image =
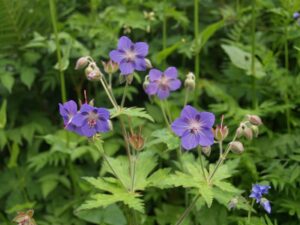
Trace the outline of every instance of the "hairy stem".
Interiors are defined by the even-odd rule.
[[[188,208],[186,208],[186,209],[183,214],[182,214],[178,220],[175,225],[180,225],[188,215],[193,208],[200,197],[201,196],[200,194],[196,196]]]
[[[248,214],[247,219],[248,217],[247,221],[249,225],[252,223],[250,223],[251,221],[251,217],[252,209],[254,205],[255,201],[255,199],[252,199],[251,206],[249,207]]]
[[[252,0],[252,22],[251,41],[251,64],[252,82],[252,104],[253,108],[257,108],[258,104],[257,102],[256,83],[256,76],[255,61],[255,57],[256,39],[256,0]]]
[[[49,0],[50,12],[51,16],[51,20],[54,32],[55,38],[56,47],[56,51],[58,62],[60,75],[61,93],[62,102],[66,102],[67,99],[66,94],[65,80],[64,73],[62,67],[62,63],[61,48],[59,40],[57,22],[56,7],[55,0]]]
[[[125,85],[123,94],[121,104],[121,108],[125,107],[124,106],[127,93],[128,87],[128,82],[126,79],[126,84]]]

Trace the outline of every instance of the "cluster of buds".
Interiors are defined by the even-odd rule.
[[[237,138],[244,137],[249,140],[253,140],[253,136],[257,137],[258,135],[259,129],[258,127],[263,124],[261,118],[255,115],[247,115],[245,121],[241,123],[236,132]],[[240,154],[244,151],[244,147],[242,143],[239,141],[234,141],[229,144],[229,146],[231,151],[235,153]]]
[[[189,72],[186,76],[186,78],[184,82],[184,84],[185,88],[189,91],[193,91],[195,88],[195,75],[191,72]]]
[[[262,123],[262,122],[261,118],[255,115],[247,115],[245,121],[241,123],[240,124],[239,128],[237,130],[237,137],[241,137],[243,136],[249,140],[253,140],[253,136],[257,137],[259,132],[259,128],[258,128]]]
[[[218,126],[214,129],[213,130],[214,136],[216,140],[220,142],[224,140],[228,135],[229,131],[227,127],[223,125],[224,116],[222,115],[221,121],[221,125],[216,125]]]
[[[18,224],[19,225],[36,225],[36,223],[34,219],[33,218],[34,211],[33,210],[29,210],[26,212],[18,212],[17,216],[13,219],[13,222]]]
[[[87,79],[92,81],[101,79],[103,75],[102,73],[96,64],[92,59],[92,58],[88,56],[84,56],[84,57],[79,58],[76,63],[75,69],[77,70],[85,68],[85,74],[87,78]]]
[[[144,11],[143,14],[144,12],[144,17],[148,22],[146,29],[146,30],[149,34],[151,30],[151,22],[155,20],[155,14],[152,10],[151,12]]]

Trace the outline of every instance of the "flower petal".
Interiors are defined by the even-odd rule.
[[[133,73],[134,71],[134,66],[132,62],[121,62],[120,65],[120,70],[122,75],[128,75]]]
[[[160,97],[158,98],[162,100],[167,98],[168,97],[170,93],[169,89],[158,88],[157,92],[157,96]]]
[[[110,116],[110,112],[105,108],[97,108],[97,112],[101,119],[102,118],[108,120],[109,120]]]
[[[84,126],[83,125],[86,119],[86,116],[84,116],[80,114],[76,114],[72,119],[70,122],[72,124],[78,127]]]
[[[134,48],[136,53],[137,53],[138,56],[142,56],[145,57],[148,53],[148,48],[149,48],[147,43],[143,42],[138,42],[134,44]]]
[[[213,133],[211,129],[202,129],[202,131],[199,135],[198,144],[204,147],[213,145],[214,143],[214,137]]]
[[[160,80],[160,77],[161,79],[163,73],[157,69],[151,69],[149,72],[149,80],[151,81],[155,81]]]
[[[181,138],[181,144],[184,149],[189,150],[190,150],[198,146],[198,142],[197,140],[198,138],[196,134],[193,134],[189,132],[186,132]]]
[[[193,119],[195,118],[197,114],[199,114],[197,110],[193,107],[189,105],[186,105],[183,109],[181,113],[181,116],[182,118]]]
[[[181,136],[188,130],[188,126],[187,121],[181,118],[179,118],[175,120],[171,125],[172,130],[177,136]]]
[[[95,126],[96,131],[102,133],[104,132],[108,132],[110,130],[108,121],[106,120],[97,120],[96,127]]]
[[[125,58],[125,54],[122,52],[118,50],[112,50],[109,54],[111,60],[117,63],[119,63]]]
[[[177,79],[171,79],[173,80],[169,80],[168,84],[169,82],[169,87],[171,91],[174,91],[180,88],[181,84],[181,81]]]
[[[123,36],[119,39],[118,44],[118,49],[121,50],[126,50],[131,48],[133,44],[131,40],[127,37],[125,36]]]
[[[138,71],[145,71],[147,69],[146,64],[146,62],[144,58],[136,58],[134,61],[134,68]]]
[[[211,128],[213,125],[215,121],[215,117],[213,113],[207,112],[201,112],[199,113],[201,122],[202,123],[204,127]]]
[[[152,82],[148,84],[145,90],[145,92],[149,95],[153,95],[157,93],[158,88],[158,84],[156,82]]]
[[[174,78],[172,79],[177,78],[177,69],[174,67],[170,67],[168,68],[164,71],[164,75],[169,78]]]
[[[90,105],[86,103],[82,105],[79,112],[81,113],[84,112],[89,112],[95,108]]]
[[[91,137],[96,134],[96,131],[94,127],[90,127],[87,123],[81,128],[82,135],[89,137]]]

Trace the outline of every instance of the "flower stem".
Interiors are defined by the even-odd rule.
[[[200,164],[203,176],[203,177],[206,181],[207,179],[205,172],[204,164],[202,156],[201,147],[198,146],[197,148],[198,154],[200,160]]]
[[[158,100],[160,101],[160,105],[162,112],[163,116],[167,126],[169,127],[167,128],[170,128],[170,124],[168,119],[167,116],[166,112],[163,105],[162,101]]]
[[[220,153],[219,157],[221,157],[223,154],[223,142],[221,141],[217,142],[219,143],[219,147]]]
[[[228,144],[224,154],[220,157],[218,161],[216,166],[213,171],[209,176],[207,179],[208,183],[211,183],[211,181],[219,167],[222,165],[228,154],[230,150],[230,145]],[[176,223],[175,225],[180,225],[188,214],[189,214],[191,210],[194,206],[201,195],[199,194],[198,194],[188,208],[186,208],[184,212]],[[232,141],[235,141],[237,137],[237,135],[236,133]]]
[[[188,215],[193,208],[196,203],[200,197],[202,195],[198,194],[194,199],[188,208],[186,208],[186,209],[183,214],[182,214],[178,220],[175,225],[180,225]]]
[[[112,98],[111,94],[108,89],[103,79],[104,78],[101,78],[99,79],[107,95],[113,106],[117,111],[119,108],[115,102],[114,101],[113,96]]]
[[[184,106],[186,106],[189,98],[189,95],[190,91],[186,89],[185,93]]]
[[[251,220],[251,217],[252,209],[254,205],[255,201],[255,199],[252,199],[251,206],[249,207],[248,214],[248,224],[250,225],[251,223],[250,224]]]
[[[288,22],[286,22],[285,29],[285,41],[284,45],[285,53],[285,67],[288,72],[289,68],[289,57],[288,40]],[[290,119],[290,108],[287,108],[285,113],[286,115],[286,121],[288,132],[289,133],[291,132]],[[284,97],[285,104],[289,105],[289,99],[288,94],[289,93],[285,92]]]
[[[199,41],[199,0],[194,0],[194,31],[195,49],[196,49],[194,63],[194,69],[195,75],[196,77],[200,78],[200,58],[199,45],[198,47]],[[196,83],[194,95],[194,105],[198,105],[197,104],[199,89],[199,85]]]
[[[58,61],[60,76],[61,92],[62,102],[66,102],[67,99],[66,94],[65,80],[64,73],[62,68],[62,64],[61,47],[59,41],[58,31],[57,22],[56,7],[55,0],[49,0],[50,12],[51,16],[51,20],[54,32],[55,38],[56,48],[56,52]]]
[[[257,103],[256,84],[256,76],[255,61],[255,57],[256,39],[256,0],[252,0],[252,23],[251,42],[251,63],[252,81],[252,104],[253,108],[257,108]]]
[[[125,85],[123,94],[121,104],[121,108],[125,107],[124,106],[127,93],[128,87],[128,82],[126,79],[126,84]]]

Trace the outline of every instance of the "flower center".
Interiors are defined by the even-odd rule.
[[[159,86],[163,89],[167,89],[168,87],[168,78],[164,75],[163,74],[159,82]]]
[[[94,112],[90,112],[88,115],[88,124],[90,128],[92,128],[96,125],[98,118],[98,114]]]
[[[136,53],[132,50],[127,50],[125,53],[126,60],[130,62],[130,61],[134,61],[134,60],[136,57]]]
[[[194,119],[190,121],[189,124],[189,128],[192,134],[193,133],[200,133],[201,131],[202,125],[200,121]]]

